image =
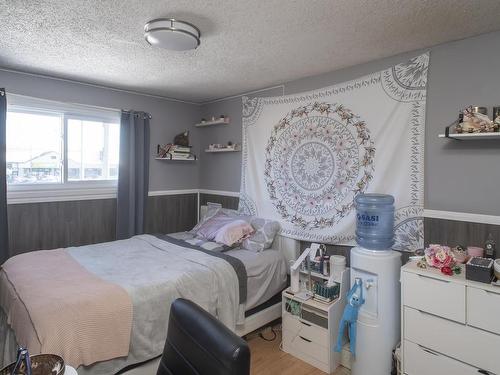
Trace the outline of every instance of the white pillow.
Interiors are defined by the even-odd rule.
[[[228,223],[219,229],[216,233],[214,238],[215,242],[223,244],[229,246],[233,246],[240,243],[256,231],[253,228],[247,221],[239,219],[235,219]]]
[[[270,248],[273,242],[276,235],[279,231],[281,227],[279,222],[256,217],[252,217],[250,220],[250,223],[256,232],[242,242],[242,246],[244,249],[256,252],[260,252]]]

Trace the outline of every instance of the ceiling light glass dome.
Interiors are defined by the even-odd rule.
[[[149,21],[144,28],[146,41],[151,45],[156,46],[170,50],[181,51],[196,49],[200,44],[200,40],[201,34],[199,29],[195,26],[187,22],[171,18],[160,18]]]

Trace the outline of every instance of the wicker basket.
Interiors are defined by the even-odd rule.
[[[30,356],[31,364],[31,375],[63,375],[65,371],[65,364],[63,359],[59,356],[51,354],[41,354],[37,355]],[[0,375],[11,375],[11,372],[14,368],[16,363],[14,362],[0,370]],[[16,375],[26,375],[26,367],[24,361],[16,373]]]

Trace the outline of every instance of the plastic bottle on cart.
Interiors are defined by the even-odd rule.
[[[383,194],[367,193],[369,194],[360,194],[355,197],[356,211],[357,209],[356,241],[358,245],[366,249],[373,250],[384,250],[391,249],[394,243],[394,196]]]

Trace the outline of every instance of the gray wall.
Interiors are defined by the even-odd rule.
[[[192,131],[200,116],[200,109],[198,105],[167,100],[155,97],[136,94],[65,81],[18,73],[8,72],[0,70],[0,87],[5,87],[7,92],[40,98],[65,102],[120,109],[148,111],[153,117],[150,124],[151,134],[150,187],[150,191],[174,189],[192,189],[198,187],[198,163],[192,162],[171,162],[154,160],[157,143],[170,143],[175,135],[187,129]],[[191,142],[198,149],[198,138],[191,135]]]
[[[205,149],[207,149],[209,144],[218,143],[225,144],[229,141],[241,144],[242,138],[242,119],[241,96],[226,100],[218,101],[201,106],[201,113],[203,118],[209,119],[213,116],[225,115],[230,117],[230,124],[226,125],[219,125],[197,128],[196,136],[200,139],[199,153],[200,157],[200,189],[206,189],[232,191],[239,191],[240,187],[241,169],[241,152],[223,153],[205,153]],[[272,96],[283,94],[282,87],[263,91],[252,96]]]
[[[459,110],[470,103],[489,107],[500,104],[500,43],[500,31],[442,45],[431,48],[430,68],[428,80],[428,89],[426,123],[425,184],[425,208],[437,210],[500,215],[500,142],[496,141],[483,142],[479,141],[463,142],[439,139],[438,134],[444,132],[444,128],[457,118]],[[360,77],[386,68],[425,51],[412,52],[329,73],[285,83],[283,88],[286,95],[320,88]],[[241,168],[241,153],[234,154],[204,155],[200,171],[200,188],[207,189],[239,191]],[[232,116],[232,123],[224,128],[203,128],[203,143],[223,143],[229,140],[241,142],[241,97],[227,100],[204,105],[201,111],[204,116],[226,114]],[[268,91],[267,96],[281,95],[281,89]]]

